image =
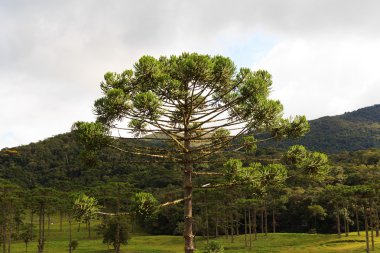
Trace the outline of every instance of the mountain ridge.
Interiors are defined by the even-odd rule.
[[[310,125],[310,132],[303,137],[296,140],[288,140],[277,143],[278,142],[269,142],[259,145],[265,147],[286,148],[291,145],[298,144],[303,145],[310,149],[324,152],[333,153],[344,151],[353,151],[371,148],[380,148],[380,104],[376,104],[371,106],[360,108],[354,111],[334,116],[325,116],[309,121]],[[65,133],[50,137],[38,142],[33,142],[26,145],[22,145],[10,148],[4,148],[1,150],[10,150],[47,141],[53,139],[57,136],[65,135],[70,133]]]
[[[343,114],[334,116],[326,116],[309,121],[310,125],[310,132],[303,137],[296,140],[290,140],[280,143],[271,142],[262,145],[266,147],[272,145],[279,148],[285,148],[291,145],[298,144],[303,145],[310,149],[323,152],[334,153],[345,151],[353,151],[371,148],[380,148],[380,104],[376,104],[368,107],[361,108],[351,112],[347,112]]]

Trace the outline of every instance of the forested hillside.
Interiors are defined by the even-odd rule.
[[[150,163],[149,158],[144,158],[145,162],[141,163],[142,157],[126,155],[106,148],[97,153],[85,152],[79,145],[71,133],[67,133],[52,137],[42,141],[23,146],[3,149],[0,154],[0,177],[14,181],[23,187],[32,188],[37,185],[57,188],[61,190],[67,190],[93,186],[110,181],[120,181],[132,183],[139,188],[161,188],[170,185],[180,185],[181,181],[174,163]],[[322,118],[310,121],[311,129],[306,136],[294,141],[289,141],[281,145],[274,143],[270,144],[285,149],[288,145],[301,144],[313,150],[329,153],[351,154],[349,151],[380,147],[380,104],[369,107],[363,108],[356,111],[337,116]],[[259,148],[255,154],[244,159],[253,161],[281,156],[281,152],[268,145]],[[148,146],[153,145],[165,145],[158,140],[134,140]],[[220,166],[220,164],[215,164],[211,166]]]
[[[154,163],[152,158],[143,158],[118,152],[107,148],[96,151],[85,151],[75,140],[73,134],[66,133],[35,143],[19,147],[3,149],[0,153],[0,177],[28,189],[34,189],[40,187],[49,187],[61,191],[83,191],[99,199],[103,198],[99,187],[117,182],[127,183],[133,188],[133,192],[143,191],[152,193],[161,203],[181,197],[181,187],[182,183],[179,165],[175,163]],[[375,148],[356,151],[349,150],[379,145],[379,116],[380,106],[378,105],[335,117],[325,117],[311,122],[311,133],[300,142],[313,148],[324,147],[324,151],[346,150],[330,156],[331,171],[323,183],[312,181],[290,166],[286,183],[282,188],[274,189],[265,193],[261,192],[255,193],[258,199],[252,205],[257,207],[257,218],[275,213],[275,217],[265,221],[269,227],[276,223],[276,231],[303,232],[315,229],[308,210],[318,204],[324,207],[323,221],[318,221],[318,231],[332,232],[336,230],[334,213],[329,199],[324,198],[325,190],[320,187],[325,184],[343,184],[354,187],[363,184],[369,184],[375,167],[379,165],[380,157],[380,150]],[[215,218],[225,212],[242,221],[241,207],[245,204],[240,200],[245,193],[232,188],[203,190],[199,188],[202,184],[219,181],[213,178],[202,179],[194,177],[196,205],[195,210],[199,233],[206,233],[206,228],[201,226],[207,218],[204,207]],[[203,167],[209,171],[218,171],[228,159],[228,155],[240,158],[245,166],[254,162],[269,163],[273,161],[284,161],[284,151],[266,147],[247,154],[238,151],[213,157],[213,163],[197,165],[201,172]],[[161,209],[154,221],[144,229],[149,232],[160,234],[181,234],[181,223],[183,212],[180,205]],[[159,146],[164,144],[157,140],[134,140],[148,147],[154,145]],[[218,226],[218,221],[210,217],[209,226]],[[348,143],[339,144],[338,140],[343,139],[344,135]],[[325,128],[325,134],[321,133]]]
[[[87,152],[80,147],[71,133],[66,133],[35,143],[10,149],[3,149],[0,156],[0,175],[2,178],[9,179],[24,187],[32,188],[38,185],[42,185],[46,187],[52,187],[62,190],[71,190],[94,186],[111,181],[120,181],[133,183],[137,188],[164,187],[170,184],[180,184],[172,165],[170,165],[170,169],[164,164],[154,164],[154,169],[149,163],[149,158],[142,163],[136,163],[139,159],[138,157],[125,155],[106,148],[97,153]]]
[[[335,153],[345,151],[352,151],[370,148],[380,148],[380,104],[360,109],[352,112],[348,112],[342,115],[334,116],[328,116],[309,121],[310,125],[310,132],[298,140],[278,143],[266,143],[265,146],[274,146],[284,148],[296,144],[300,144],[314,150],[331,153]]]

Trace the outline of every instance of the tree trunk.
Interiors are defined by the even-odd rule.
[[[234,241],[234,223],[233,216],[231,213],[230,220],[231,218],[230,222],[231,221],[230,225],[231,243],[235,242]]]
[[[247,210],[248,209],[244,208],[244,238],[245,246],[246,248],[248,244],[247,243],[247,231],[248,233],[247,228]]]
[[[130,216],[131,232],[132,233],[134,233],[134,218],[132,214]]]
[[[343,222],[344,222],[345,236],[346,237],[348,237],[348,232],[347,229],[348,231],[347,226],[348,226],[346,217],[344,217]]]
[[[275,213],[275,209],[273,209],[272,214],[272,219],[273,233],[276,233],[276,224]]]
[[[117,219],[116,226],[115,244],[115,252],[118,253],[120,252],[120,214],[119,216],[120,208],[120,185],[118,184],[117,192],[116,207],[116,221]]]
[[[253,225],[254,239],[257,240],[257,213],[256,208],[254,208],[253,213]]]
[[[206,200],[206,207],[205,211],[206,221],[206,234],[207,246],[209,243],[209,220],[208,213],[207,198]]]
[[[50,216],[50,212],[47,214],[48,218],[48,235],[50,235],[50,225],[51,221]]]
[[[261,209],[261,233],[264,233],[264,211],[265,210]]]
[[[364,214],[365,222],[365,227],[366,243],[366,252],[369,253],[370,249],[369,248],[369,240],[368,227],[368,223],[367,214]]]
[[[341,229],[340,225],[341,227],[340,221],[340,217],[338,209],[335,211],[337,212],[336,216],[337,220],[337,229],[338,237],[341,238]]]
[[[219,233],[218,229],[219,221],[218,217],[218,213],[216,213],[216,217],[215,228],[215,238],[218,238]]]
[[[50,217],[50,213],[49,211],[47,215],[48,217],[48,236],[50,233],[50,225],[51,221]]]
[[[348,202],[346,202],[346,210],[347,212],[344,218],[345,218],[345,236],[348,237],[349,235],[350,230],[349,225],[350,225],[349,222],[349,209]]]
[[[252,248],[252,230],[251,215],[251,208],[249,208],[248,211],[249,227],[249,247],[251,251]]]
[[[44,250],[45,236],[45,208],[43,208],[42,219],[42,251]]]
[[[203,228],[203,225],[205,225],[205,214],[204,207],[201,207],[200,211],[200,215],[202,224],[202,230],[201,231],[203,239],[207,238],[206,237],[206,230],[207,229]]]
[[[88,223],[87,227],[88,225],[88,238],[91,239],[91,222],[89,219]]]
[[[69,224],[69,253],[72,253],[72,246],[71,248],[72,244],[71,246],[72,242],[72,222],[70,217]]]
[[[62,228],[63,218],[63,213],[61,209],[60,212],[60,232],[62,232]]]
[[[31,226],[30,224],[31,228],[31,236],[33,239],[33,232],[34,218],[34,213],[35,212],[31,211],[31,217],[30,215],[31,221]]]
[[[225,237],[227,241],[228,239],[228,221],[225,221],[224,228],[225,232],[224,230],[225,233]]]
[[[42,206],[40,207],[39,218],[39,233],[38,248],[38,252],[41,253],[43,252],[44,246],[44,207]]]
[[[240,225],[239,224],[239,216],[240,215],[236,214],[235,225],[236,223],[236,235],[239,236],[240,235],[239,232]]]
[[[8,245],[8,253],[11,253],[11,246],[12,232],[12,226],[10,223],[9,230]]]
[[[3,253],[6,253],[6,247],[7,235],[7,231],[6,227],[7,229],[6,221],[4,221],[4,223],[2,225],[2,239],[3,249]]]
[[[41,252],[45,251],[44,250],[45,236],[45,206],[42,211],[42,248]]]
[[[315,232],[317,235],[317,215],[314,215],[314,226]]]
[[[378,208],[375,204],[375,212],[376,228],[376,237],[379,237],[380,230],[379,232],[380,222],[378,210]]]
[[[183,157],[184,167],[184,198],[185,198],[184,216],[185,220],[184,225],[185,253],[193,253],[194,249],[195,249],[194,244],[193,226],[192,203],[193,186],[192,183],[192,160],[191,155],[189,150],[191,149],[189,137],[189,132],[185,123],[184,140],[184,146],[186,150]]]
[[[38,234],[38,246],[37,244],[38,249],[38,253],[42,252],[41,251],[41,236],[42,224],[41,226],[42,222],[42,212],[40,209],[39,218],[39,223],[38,227],[39,225]]]
[[[355,211],[356,226],[357,231],[357,235],[360,236],[360,227],[358,215],[358,210],[356,206]]]
[[[370,221],[371,237],[371,249],[373,252],[375,248],[374,243],[374,232],[373,219],[373,215],[372,210],[370,210],[370,214],[369,217]]]
[[[40,209],[39,218],[39,229],[38,231],[39,235],[38,244],[38,252],[41,253],[42,251],[42,208]]]
[[[268,232],[268,221],[267,208],[265,207],[264,211],[265,217],[264,215],[265,219],[265,236],[267,236]]]

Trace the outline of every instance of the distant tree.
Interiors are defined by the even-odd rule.
[[[345,204],[347,200],[347,196],[349,196],[351,192],[350,186],[337,184],[338,185],[327,185],[323,191],[322,194],[323,194],[323,198],[328,202],[333,212],[332,213],[336,218],[336,224],[337,232],[339,239],[341,236],[341,218],[343,217],[344,220],[345,230],[347,230],[346,222],[347,222],[345,214],[346,210],[344,210],[345,208]]]
[[[130,184],[126,183],[116,182],[103,185],[97,188],[97,195],[101,194],[100,199],[104,206],[102,211],[96,212],[100,215],[102,215],[102,221],[104,225],[110,220],[110,217],[113,217],[113,221],[116,222],[115,233],[115,241],[113,242],[114,248],[116,253],[120,252],[120,246],[122,243],[119,239],[120,233],[121,231],[119,226],[122,226],[121,222],[126,220],[126,216],[130,216],[128,208],[128,201],[130,201],[130,197],[133,192],[133,188]]]
[[[371,221],[373,217],[372,206],[373,203],[372,200],[376,195],[376,191],[374,189],[371,185],[357,185],[359,186],[355,186],[353,192],[358,200],[356,204],[360,205],[362,208],[364,219],[365,234],[366,242],[366,252],[369,253],[370,251],[370,239],[371,241],[371,250],[374,251],[375,249],[374,239],[373,232],[373,225]],[[371,240],[369,237],[369,229],[371,229]],[[370,220],[370,225],[368,220]]]
[[[20,238],[22,239],[25,244],[25,252],[29,251],[28,250],[28,243],[33,240],[32,227],[31,225],[27,224],[24,228],[22,233],[20,234]]]
[[[17,215],[21,206],[21,196],[20,196],[22,192],[21,188],[3,179],[0,179],[0,204],[1,208],[0,215],[0,223],[1,229],[0,233],[2,237],[1,244],[2,242],[3,253],[11,253],[11,245],[12,235],[16,226],[16,221]]]
[[[192,253],[194,249],[192,222],[193,218],[193,176],[203,174],[194,170],[194,165],[207,161],[216,153],[228,150],[230,152],[252,147],[258,142],[252,135],[265,130],[271,134],[270,139],[280,139],[286,137],[299,137],[309,130],[305,117],[296,117],[292,120],[282,118],[282,106],[279,101],[269,99],[270,88],[272,84],[271,75],[264,70],[252,71],[244,67],[237,71],[233,62],[227,57],[184,53],[180,56],[162,57],[156,59],[150,56],[143,56],[134,66],[134,70],[127,70],[119,74],[109,72],[104,75],[105,81],[100,84],[104,96],[95,102],[95,113],[98,117],[96,124],[78,122],[72,127],[86,146],[107,146],[131,155],[137,155],[163,162],[175,162],[182,165],[184,198],[184,224],[185,252]],[[128,135],[122,135],[122,132],[131,133],[140,138],[160,140],[168,144],[165,148],[138,147],[130,142],[124,147],[119,146],[105,137],[111,134],[113,130],[117,131],[128,140]]]
[[[79,222],[85,221],[88,227],[88,238],[91,238],[91,220],[97,215],[99,211],[99,207],[97,201],[94,197],[90,197],[83,193],[80,193],[76,198],[74,202],[74,206],[73,206],[76,218]]]
[[[308,210],[313,218],[314,218],[314,225],[315,233],[317,233],[317,218],[320,217],[318,218],[322,219],[327,215],[325,210],[322,206],[313,204],[315,205],[312,205],[308,206]]]
[[[120,217],[108,216],[110,217],[106,217],[98,227],[98,230],[101,235],[102,233],[103,239],[103,243],[107,244],[108,245],[113,245],[115,252],[119,252],[120,250],[120,245],[123,244],[127,244],[128,241],[130,237],[128,230],[127,222],[125,218]]]
[[[81,206],[76,205],[74,204],[80,194],[76,193],[68,193],[62,196],[66,196],[63,202],[60,204],[64,204],[60,207],[63,208],[62,212],[63,212],[67,215],[67,219],[69,226],[69,241],[68,245],[69,253],[71,253],[73,249],[72,230],[72,225],[73,221],[80,219],[83,214],[83,211],[81,210]]]
[[[276,233],[276,229],[278,224],[278,222],[276,218],[279,213],[283,210],[286,209],[285,205],[288,201],[288,197],[285,190],[285,182],[286,178],[284,178],[284,181],[280,183],[274,184],[269,185],[267,190],[268,194],[265,195],[266,202],[268,206],[268,208],[270,208],[272,212],[272,229],[273,233]]]
[[[49,188],[38,187],[38,188],[33,189],[31,194],[32,194],[31,198],[35,209],[37,212],[39,216],[38,237],[38,243],[37,245],[38,249],[38,253],[42,253],[44,251],[45,241],[45,221],[48,210],[54,207],[57,201],[57,196],[58,196],[57,192],[53,189]]]

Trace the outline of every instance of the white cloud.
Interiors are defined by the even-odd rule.
[[[305,114],[311,119],[327,115],[336,115],[380,102],[378,96],[367,96],[371,94],[380,94],[380,77],[378,69],[380,62],[380,39],[367,40],[355,38],[345,38],[333,40],[326,38],[318,38],[311,36],[304,38],[290,37],[277,44],[255,67],[268,69],[273,76],[274,81],[273,90],[273,97],[280,99],[285,107],[286,114]]]
[[[230,56],[240,66],[258,66],[267,68],[274,76],[274,96],[283,101],[287,115],[305,114],[310,118],[340,113],[378,102],[380,74],[376,73],[379,62],[380,16],[378,12],[380,2],[373,0],[364,1],[346,0],[289,0],[285,1],[271,0],[242,0],[237,2],[230,0],[178,0],[108,1],[104,0],[30,1],[1,0],[0,5],[1,24],[0,57],[0,148],[22,144],[43,139],[52,135],[68,131],[75,120],[92,120],[91,105],[100,93],[98,85],[106,71],[120,71],[130,67],[141,56],[145,54],[156,56],[174,54],[189,51]]]

